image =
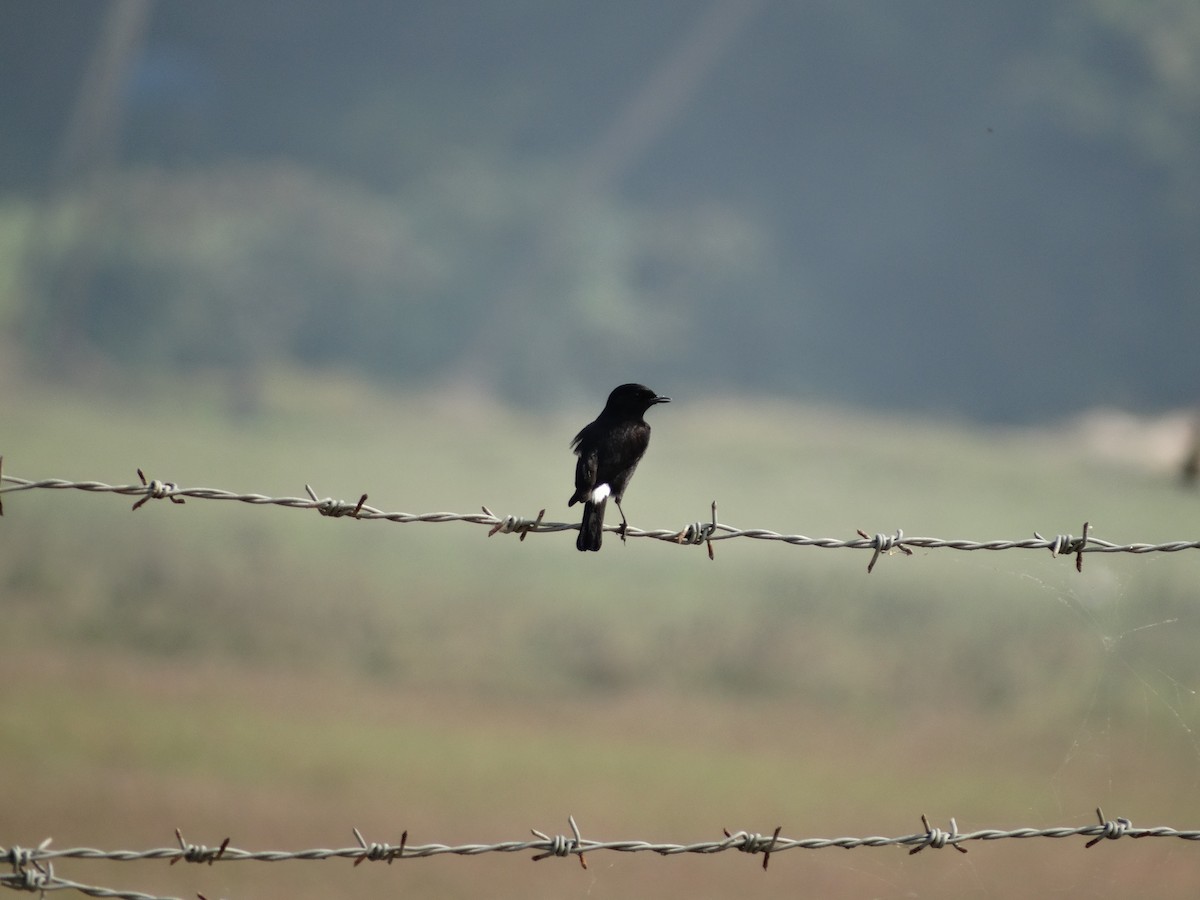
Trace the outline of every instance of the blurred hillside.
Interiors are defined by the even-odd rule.
[[[101,373],[227,371],[238,404],[252,411],[263,372],[277,364],[358,371],[383,381],[492,390],[525,405],[560,406],[633,376],[669,393],[702,373],[726,390],[1025,422],[1105,403],[1156,411],[1196,401],[1195,339],[1200,327],[1200,7],[1189,0],[952,3],[644,4],[325,3],[209,5],[23,0],[0,9],[0,113],[0,341],[9,358],[58,377],[93,380]]]

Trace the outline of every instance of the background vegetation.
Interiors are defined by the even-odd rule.
[[[516,541],[467,525],[387,525],[215,502],[153,503],[132,514],[123,498],[44,492],[7,495],[0,558],[8,644],[2,663],[12,689],[0,715],[9,842],[146,847],[167,844],[176,825],[193,841],[293,848],[350,843],[353,824],[376,840],[485,841],[518,838],[528,826],[561,831],[572,812],[590,835],[683,841],[709,839],[723,827],[824,835],[913,832],[921,812],[964,828],[1086,823],[1097,803],[1140,824],[1192,825],[1200,752],[1197,742],[1194,570],[1191,554],[1086,558],[1083,574],[1044,553],[933,552],[883,559],[868,577],[865,554],[726,541],[710,563],[702,550],[633,541],[584,559],[563,534]],[[977,539],[1079,530],[1083,515],[1108,539],[1164,540],[1190,534],[1196,500],[1166,471],[1101,455],[1086,439],[1091,423],[1037,433],[860,416],[825,409],[730,403],[702,394],[657,411],[655,441],[626,504],[635,525],[681,527],[718,499],[723,522],[846,538],[858,528]],[[253,423],[205,410],[214,388],[200,380],[122,400],[25,384],[6,402],[7,472],[127,482],[133,466],[182,484],[295,496],[303,484],[393,510],[477,509],[562,517],[574,416],[463,409],[429,394],[382,392],[354,380],[270,378]],[[71,878],[161,891],[303,896],[409,890],[451,895],[581,894],[686,896],[715,891],[791,897],[799,884],[829,896],[1077,893],[1188,896],[1198,871],[1187,847],[1112,844],[1097,852],[1051,842],[978,846],[966,857],[881,851],[781,855],[765,877],[747,860],[594,859],[588,872],[503,858],[354,869],[299,864],[185,869],[70,865]]]
[[[271,3],[244,2],[236,12],[132,0],[82,9],[57,1],[8,4],[0,44],[0,78],[23,87],[0,98],[0,223],[9,237],[1,306],[22,347],[50,371],[95,377],[95,365],[236,368],[242,392],[232,402],[253,405],[254,372],[274,361],[347,368],[396,383],[481,388],[527,407],[552,408],[591,399],[595,372],[629,372],[669,393],[697,368],[719,369],[730,388],[785,398],[956,414],[983,421],[1040,421],[1103,402],[1160,411],[1195,402],[1200,173],[1200,13],[1190,0],[983,3],[691,4],[532,3],[500,10],[488,4],[300,4],[282,18]]]
[[[1200,229],[1200,7],[1189,0],[875,4],[320,3],[208,5],[28,0],[0,12],[0,389],[0,448],[8,475],[132,482],[136,468],[179,484],[284,495],[360,496],[386,510],[569,514],[570,439],[617,382],[642,379],[676,401],[652,414],[656,437],[625,504],[636,526],[681,528],[718,506],[724,523],[849,539],[857,530],[985,539],[1080,531],[1123,542],[1195,538],[1196,497],[1176,475],[1193,437]],[[590,837],[707,841],[723,828],[822,836],[913,833],[921,817],[963,828],[1092,823],[1096,805],[1136,823],[1194,828],[1200,764],[1195,553],[1087,558],[1083,573],[1045,553],[938,551],[885,559],[867,576],[867,554],[728,541],[710,563],[702,550],[634,540],[583,558],[566,533],[518,541],[466,525],[388,525],[213,502],[152,503],[131,514],[126,498],[47,492],[6,495],[1,530],[0,846],[161,847],[178,827],[195,843],[291,849],[352,843],[352,825],[377,841],[486,842],[564,830],[571,813]],[[1037,842],[979,845],[969,852],[821,851],[758,859],[603,857],[589,867],[505,857],[346,865],[60,865],[76,881],[188,896],[789,896],[1194,896],[1200,868],[1190,844]]]

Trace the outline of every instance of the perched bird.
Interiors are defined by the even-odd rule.
[[[659,395],[644,385],[631,383],[618,386],[610,394],[603,410],[598,417],[579,432],[571,443],[577,458],[574,492],[567,505],[584,502],[583,516],[576,546],[579,551],[598,551],[601,547],[605,508],[609,496],[615,501],[622,517],[622,541],[627,524],[621,504],[624,492],[648,445],[651,429],[642,416],[653,405],[670,402],[670,398]]]

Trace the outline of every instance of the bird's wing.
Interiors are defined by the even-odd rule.
[[[598,450],[594,445],[590,446],[580,445],[576,451],[578,455],[575,477],[575,492],[568,504],[569,506],[587,499],[596,484],[598,461]]]

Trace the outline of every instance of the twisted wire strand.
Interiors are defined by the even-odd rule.
[[[88,896],[102,898],[116,898],[116,900],[183,900],[181,898],[150,894],[134,890],[124,890],[84,884],[55,876],[51,873],[31,869],[21,873],[0,874],[0,886],[28,892],[37,892],[43,896],[49,891],[72,890]]]
[[[993,829],[960,832],[953,818],[947,831],[934,826],[922,815],[923,831],[894,837],[875,836],[787,838],[778,826],[771,834],[725,830],[723,839],[686,843],[659,843],[641,840],[592,840],[583,838],[573,816],[569,818],[571,835],[551,835],[532,829],[533,839],[453,845],[409,843],[407,830],[397,845],[367,841],[355,827],[356,846],[289,851],[269,850],[252,851],[230,846],[228,837],[216,848],[187,843],[177,829],[178,846],[140,850],[104,850],[85,847],[52,849],[48,838],[35,848],[0,847],[0,860],[10,863],[14,871],[0,875],[0,886],[29,891],[72,889],[91,896],[159,900],[155,895],[83,885],[54,875],[54,860],[77,859],[127,862],[162,860],[208,864],[235,861],[281,862],[339,859],[353,860],[355,867],[363,862],[388,862],[446,855],[475,856],[492,853],[533,853],[532,860],[575,855],[586,869],[585,855],[600,852],[636,853],[647,852],[663,856],[686,854],[706,855],[728,851],[763,854],[763,869],[773,853],[801,849],[902,847],[911,853],[950,847],[966,853],[968,842],[1088,837],[1086,848],[1121,838],[1171,838],[1200,842],[1200,830],[1183,830],[1164,826],[1136,828],[1128,818],[1107,819],[1097,807],[1097,823],[1073,827]]]
[[[760,528],[743,529],[717,522],[715,501],[710,522],[696,521],[680,529],[646,529],[606,525],[604,530],[632,538],[647,538],[680,545],[706,545],[711,559],[715,542],[741,538],[823,549],[872,550],[869,572],[881,556],[923,550],[947,549],[963,551],[1039,550],[1074,557],[1080,569],[1083,553],[1169,553],[1200,549],[1200,540],[1118,543],[1090,536],[1087,522],[1080,537],[1062,533],[1048,538],[1035,531],[1030,538],[982,540],[905,536],[901,529],[891,534],[858,532],[858,537],[847,539],[788,534]],[[140,470],[141,483],[122,485],[60,479],[29,480],[5,475],[0,477],[0,494],[34,490],[73,490],[138,497],[135,510],[154,498],[182,505],[187,499],[233,501],[258,506],[270,505],[293,509],[315,510],[327,517],[386,521],[402,524],[463,522],[488,527],[488,537],[498,533],[519,535],[522,541],[528,535],[578,530],[580,523],[545,520],[545,508],[534,517],[498,516],[484,505],[479,513],[432,512],[419,514],[382,510],[366,504],[366,493],[355,502],[321,498],[306,484],[307,497],[274,497],[258,493],[240,493],[221,489],[181,487],[171,482],[146,479]]]

